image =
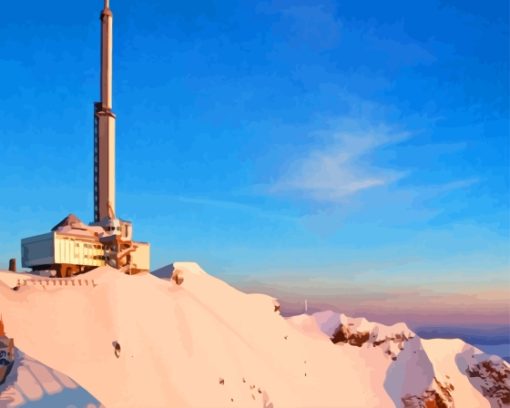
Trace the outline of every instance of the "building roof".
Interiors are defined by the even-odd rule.
[[[87,225],[82,222],[78,217],[73,214],[70,214],[52,228],[52,232],[63,235],[76,236],[82,238],[87,238],[96,241],[98,240],[98,236],[104,234],[104,230],[102,226]]]
[[[62,227],[68,226],[76,228],[85,228],[86,226],[78,217],[73,214],[70,214],[66,217],[51,229],[51,231],[56,231]]]

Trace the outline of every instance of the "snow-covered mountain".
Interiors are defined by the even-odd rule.
[[[492,357],[459,340],[422,340],[403,324],[387,326],[328,312],[284,318],[280,314],[277,300],[265,295],[243,293],[205,272],[195,263],[176,263],[167,269],[172,279],[145,274],[128,276],[108,267],[99,268],[86,274],[63,280],[30,277],[30,282],[0,271],[0,308],[8,334],[20,349],[45,364],[69,376],[107,407],[255,407],[259,408],[338,407],[510,407],[510,367],[498,357]],[[165,268],[159,274],[165,277]]]
[[[500,357],[486,355],[476,348],[458,339],[447,340],[443,339],[424,340],[419,338],[403,322],[391,326],[370,322],[363,318],[350,318],[342,314],[326,311],[315,313],[312,317],[323,332],[328,335],[334,344],[353,345],[361,348],[370,349],[385,355],[395,363],[389,364],[385,381],[385,387],[390,394],[395,396],[394,401],[397,406],[410,407],[427,407],[431,406],[444,407],[467,406],[484,406],[474,404],[478,398],[473,388],[486,398],[492,407],[510,406],[510,366]],[[412,387],[408,388],[402,386],[406,376],[411,376]]]

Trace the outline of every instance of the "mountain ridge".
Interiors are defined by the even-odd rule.
[[[168,278],[142,274],[129,276],[107,266],[62,281],[31,276],[32,281],[17,288],[17,279],[0,271],[0,305],[9,335],[14,337],[18,347],[44,363],[68,375],[107,407],[159,407],[171,405],[182,407],[349,407],[388,407],[453,406],[503,407],[510,389],[507,364],[487,355],[459,340],[422,340],[404,324],[389,326],[331,313],[328,333],[319,324],[315,315],[304,315],[287,318],[281,316],[277,299],[261,294],[245,294],[204,271],[196,263],[173,263]],[[498,381],[492,380],[494,372],[498,373]]]

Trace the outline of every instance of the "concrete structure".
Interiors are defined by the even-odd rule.
[[[75,216],[71,214],[54,227],[50,233],[23,239],[21,243],[22,249],[22,266],[31,268],[35,271],[53,276],[65,277],[84,272],[106,264],[128,273],[135,273],[150,270],[150,247],[148,243],[134,242],[131,222],[116,218],[115,210],[115,116],[112,110],[112,74],[113,14],[109,7],[109,0],[105,0],[100,16],[101,24],[101,55],[100,100],[94,104],[94,161],[93,165],[94,195],[94,222],[87,226]]]
[[[98,238],[103,232],[101,227],[93,227],[85,225],[75,216],[71,214],[54,227],[51,232],[23,239],[22,244],[22,263],[24,267],[29,267],[45,275],[52,276],[71,276],[76,273],[85,272],[94,268],[105,265],[105,248]]]

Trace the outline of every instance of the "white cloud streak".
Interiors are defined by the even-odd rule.
[[[254,205],[249,205],[233,201],[212,199],[210,198],[177,196],[176,199],[181,202],[189,204],[220,208],[220,209],[244,212],[258,217],[289,222],[294,222],[298,221],[298,218],[264,210]]]
[[[392,134],[386,129],[377,129],[362,133],[336,133],[325,146],[311,150],[298,159],[288,164],[283,174],[268,190],[272,193],[292,193],[318,201],[333,202],[340,201],[349,196],[364,190],[387,185],[396,181],[404,176],[404,172],[381,168],[372,165],[372,156],[376,150],[385,146],[401,142],[409,136],[405,133]]]

